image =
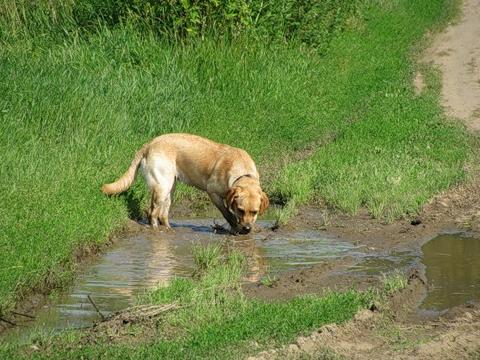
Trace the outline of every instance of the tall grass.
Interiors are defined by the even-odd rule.
[[[13,39],[42,35],[52,39],[66,37],[76,34],[87,34],[98,31],[105,27],[112,28],[130,25],[147,32],[152,32],[164,39],[175,42],[201,38],[234,39],[247,35],[255,39],[270,42],[287,42],[294,39],[323,50],[327,48],[330,40],[345,27],[348,21],[357,15],[363,0],[348,1],[340,0],[308,1],[289,0],[280,2],[272,0],[230,0],[226,1],[208,0],[195,0],[191,1],[175,0],[165,1],[147,0],[143,1],[133,0],[41,0],[33,2],[22,0],[4,0],[0,5],[0,24],[4,31],[0,32],[0,39]]]
[[[271,197],[300,204],[316,196],[324,198],[332,205],[351,212],[365,205],[376,216],[391,217],[414,211],[433,194],[462,179],[464,162],[468,151],[467,137],[460,128],[445,122],[437,102],[435,76],[429,76],[427,91],[421,96],[415,97],[411,84],[413,69],[411,49],[427,30],[449,17],[448,0],[379,2],[359,9],[354,17],[323,29],[330,34],[328,51],[319,51],[299,40],[266,42],[255,41],[249,36],[239,36],[234,40],[207,37],[175,43],[153,32],[139,29],[132,23],[96,21],[94,30],[73,31],[78,24],[57,26],[64,21],[52,19],[54,12],[49,6],[68,7],[92,2],[25,2],[9,0],[0,7],[1,38],[0,55],[0,175],[0,195],[2,202],[0,209],[0,309],[5,310],[24,294],[34,289],[47,289],[69,281],[73,267],[72,256],[78,248],[102,244],[114,229],[119,229],[146,197],[143,182],[139,182],[123,197],[105,198],[98,187],[122,173],[141,144],[162,133],[186,131],[247,149],[258,163]],[[312,156],[282,168],[284,162],[313,143],[324,143]],[[178,197],[186,197],[186,190],[181,190]]]

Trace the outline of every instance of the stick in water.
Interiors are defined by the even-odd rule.
[[[94,308],[101,318],[103,320],[105,320],[105,317],[100,311],[89,294],[88,293],[87,297],[90,302]]]
[[[1,317],[0,316],[0,321],[2,321],[11,325],[12,326],[17,326],[17,324],[13,322],[8,320]]]
[[[32,319],[35,319],[35,316],[30,315],[14,311],[12,311],[13,314],[25,317]]]

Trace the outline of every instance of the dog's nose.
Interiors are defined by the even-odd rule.
[[[244,231],[249,232],[250,232],[252,228],[250,225],[246,225],[243,227]]]

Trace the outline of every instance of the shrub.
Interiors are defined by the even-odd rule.
[[[26,35],[30,36],[39,34],[56,36],[74,33],[88,33],[104,26],[111,27],[127,24],[156,34],[169,40],[182,41],[187,39],[208,37],[234,39],[241,35],[248,35],[264,41],[279,41],[284,42],[295,40],[319,48],[325,48],[334,32],[341,31],[350,18],[357,13],[362,0],[287,0],[283,1],[267,0],[91,0],[39,0],[35,1],[19,0],[6,0],[0,6],[0,23],[3,30],[0,37],[4,38],[11,35]]]

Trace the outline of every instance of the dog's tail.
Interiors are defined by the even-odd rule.
[[[107,195],[111,195],[118,194],[125,191],[130,187],[133,182],[135,178],[138,167],[145,154],[146,150],[146,146],[143,146],[136,154],[129,168],[119,179],[112,183],[105,184],[101,187],[101,191]]]

